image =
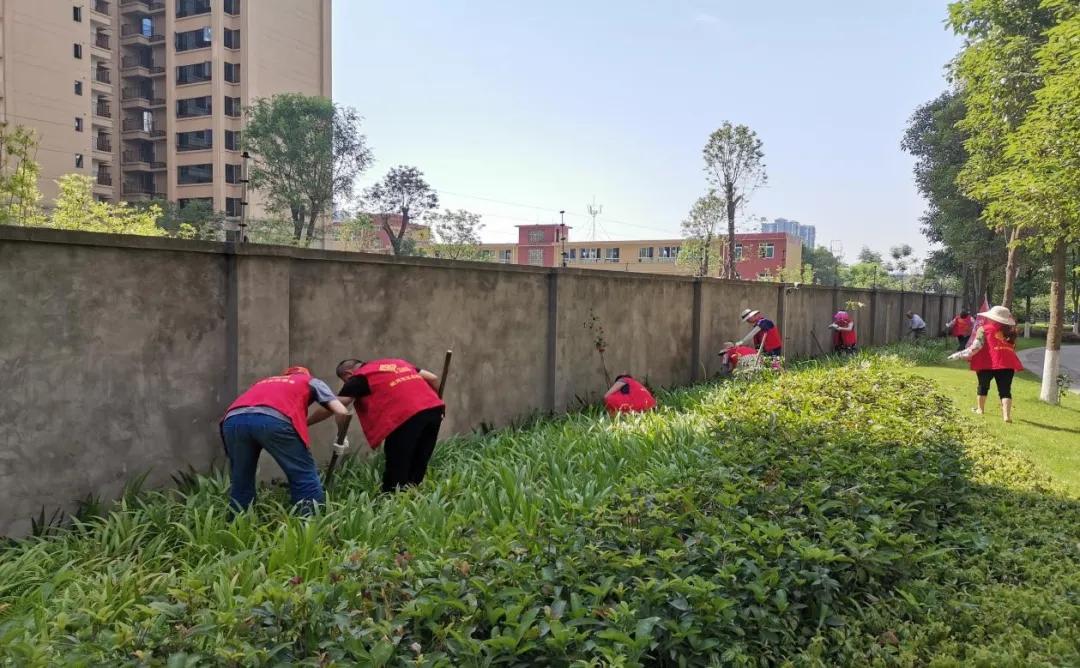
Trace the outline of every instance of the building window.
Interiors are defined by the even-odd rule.
[[[83,85],[82,81],[74,81],[74,93],[79,96],[83,95]]]
[[[544,231],[542,230],[530,230],[528,233],[528,239],[529,243],[543,243],[545,238]]]
[[[224,5],[224,10],[226,14],[230,15],[235,16],[239,15],[240,11],[240,0],[225,0]]]
[[[619,262],[620,258],[620,248],[616,247],[617,248],[610,248],[606,249],[605,256],[606,261],[611,262]]]
[[[82,169],[84,166],[84,154],[75,154],[75,169]]]
[[[211,149],[213,147],[212,134],[212,130],[208,129],[204,130],[176,133],[176,151],[194,151]]]
[[[759,246],[759,257],[763,259],[773,259],[775,252],[774,243],[764,243]]]
[[[239,184],[241,181],[241,175],[242,167],[238,164],[225,164],[225,173],[226,183],[233,184]]]
[[[200,164],[196,165],[179,166],[177,171],[178,177],[177,182],[182,185],[199,184],[205,184],[212,183],[213,179],[213,164]]]
[[[679,246],[665,246],[660,248],[660,258],[665,259],[673,259],[677,258],[679,250]]]
[[[211,47],[211,27],[204,27],[206,28],[183,32],[177,32],[175,35],[175,48],[177,52],[182,52],[195,49]]]
[[[743,256],[743,247],[741,243],[735,243],[735,260],[741,260]]]
[[[182,198],[177,200],[177,207],[182,210],[188,206],[201,204],[212,210],[213,208],[213,198]]]
[[[580,252],[580,260],[598,260],[600,257],[600,248],[583,248]]]
[[[83,132],[83,117],[75,117],[74,122],[75,120],[75,132]]]
[[[652,247],[640,247],[639,250],[639,260],[650,260],[653,258],[654,248]]]
[[[506,264],[509,264],[511,260],[511,250],[499,250],[497,254],[498,262]]]
[[[74,58],[78,59],[82,59],[82,45],[77,43],[73,45]]]
[[[770,276],[768,272],[767,271],[763,271],[758,273],[758,276],[757,276],[759,280],[769,280]]]
[[[529,249],[529,265],[544,266],[544,254],[543,249],[537,249]]]
[[[82,22],[82,8],[77,6],[73,8],[73,20],[76,22]]]
[[[207,96],[202,97],[181,99],[177,101],[176,114],[178,118],[186,118],[211,115],[212,111],[212,97]]]
[[[224,47],[231,49],[240,49],[240,30],[225,29],[224,34]]]
[[[225,97],[225,115],[231,117],[239,117],[241,114],[241,105],[239,97]]]
[[[227,62],[224,64],[225,68],[225,80],[230,83],[240,83],[240,64],[229,63]]]
[[[241,198],[226,198],[226,215],[232,217],[238,217],[242,215],[243,204]]]
[[[177,66],[176,71],[176,76],[177,84],[190,84],[195,83],[208,82],[212,80],[212,64],[209,60],[205,62],[182,66]]]
[[[576,258],[577,252],[576,254],[576,249],[570,249],[568,252],[568,259],[571,260],[575,260]]]
[[[211,9],[211,0],[178,0],[176,10],[176,18],[182,18],[197,15],[210,13]]]
[[[225,149],[232,151],[240,151],[240,131],[225,130]]]

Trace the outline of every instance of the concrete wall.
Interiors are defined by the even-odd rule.
[[[904,329],[899,294],[680,277],[416,259],[398,260],[388,256],[207,243],[0,227],[0,369],[10,383],[0,408],[0,484],[0,536],[26,533],[30,517],[92,494],[113,498],[131,477],[149,471],[149,485],[167,484],[172,474],[191,465],[202,470],[223,459],[216,422],[231,400],[253,381],[295,363],[332,382],[335,364],[345,357],[403,357],[438,373],[446,348],[455,352],[447,393],[448,413],[444,435],[469,431],[485,423],[496,428],[536,412],[563,411],[597,399],[607,387],[587,323],[594,314],[604,329],[608,373],[631,372],[657,386],[681,385],[716,374],[722,342],[743,336],[748,327],[737,319],[743,308],[758,308],[781,324],[789,357],[817,354],[811,331],[827,350],[830,315],[850,299],[866,304],[855,312],[864,344],[895,341]],[[325,462],[332,426],[320,425],[313,438],[316,457]],[[926,320],[936,332],[942,307],[936,296],[927,296]],[[264,458],[263,478],[278,473],[269,458]],[[945,297],[947,320],[958,300]],[[905,297],[922,305],[923,294]],[[363,441],[356,425],[351,438]]]

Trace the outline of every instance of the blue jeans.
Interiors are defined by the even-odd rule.
[[[241,414],[230,417],[224,421],[221,431],[226,453],[229,459],[231,484],[230,497],[232,507],[236,510],[248,509],[256,497],[256,468],[261,451],[265,449],[279,465],[287,477],[293,503],[299,506],[299,512],[306,515],[312,512],[315,504],[324,502],[325,496],[315,461],[310,452],[291,424],[267,415],[257,414]]]

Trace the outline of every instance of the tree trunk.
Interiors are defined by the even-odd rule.
[[[409,222],[410,220],[409,210],[407,208],[402,210],[402,223],[396,236],[396,241],[393,242],[394,254],[399,256],[404,254],[404,242],[408,233]]]
[[[302,207],[292,206],[290,208],[294,230],[294,240],[298,242],[302,237],[304,222],[304,213]]]
[[[728,226],[728,237],[727,242],[728,246],[727,255],[725,266],[725,277],[733,280],[739,278],[736,269],[735,249],[736,245],[735,232],[735,221],[736,203],[734,195],[734,187],[730,184],[725,188],[726,204],[726,210]]]
[[[1002,305],[1011,310],[1013,305],[1016,279],[1018,275],[1019,261],[1019,228],[1014,228],[1009,235],[1007,251],[1007,259],[1003,291]]]
[[[309,243],[313,239],[315,231],[316,220],[319,214],[317,210],[312,209],[308,217],[309,218],[306,233],[306,239]]]
[[[699,272],[702,277],[708,276],[709,270],[709,266],[710,252],[712,240],[712,234],[707,234],[704,242],[704,246],[702,252],[702,260]]]
[[[1059,393],[1057,382],[1060,371],[1060,357],[1065,311],[1066,265],[1066,245],[1063,239],[1055,245],[1052,257],[1052,274],[1050,286],[1050,321],[1048,326],[1046,352],[1044,358],[1043,373],[1040,398],[1044,402],[1055,405],[1059,403]]]

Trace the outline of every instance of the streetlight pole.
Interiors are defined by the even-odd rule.
[[[560,234],[562,245],[562,249],[561,253],[562,257],[562,267],[566,269],[567,265],[566,240],[565,219],[565,210],[560,210]]]

